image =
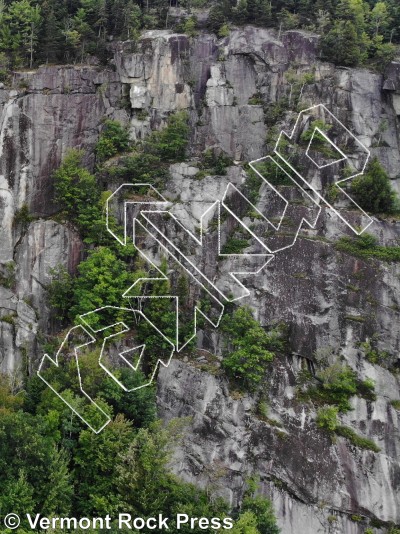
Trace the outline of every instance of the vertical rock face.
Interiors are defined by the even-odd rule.
[[[348,532],[363,533],[366,526],[351,522],[351,516],[371,516],[387,522],[398,522],[400,497],[399,473],[400,436],[399,415],[389,401],[399,398],[400,382],[398,376],[386,369],[366,361],[357,344],[378,334],[384,348],[393,355],[393,361],[398,363],[399,335],[397,313],[399,267],[360,261],[335,251],[331,243],[317,240],[318,230],[301,237],[293,248],[276,257],[263,276],[254,283],[250,300],[263,325],[282,321],[289,326],[290,357],[276,358],[269,371],[265,393],[270,407],[268,421],[257,415],[257,404],[251,396],[245,395],[241,398],[229,393],[229,385],[226,379],[207,371],[209,367],[200,354],[193,362],[177,361],[160,372],[158,383],[159,408],[162,418],[189,416],[194,417],[175,456],[174,467],[181,476],[204,487],[214,488],[234,505],[240,504],[246,479],[255,473],[261,477],[262,491],[273,499],[284,533]],[[318,361],[312,356],[328,347],[332,347],[361,377],[374,379],[377,400],[373,402],[356,397],[352,398],[352,410],[342,418],[342,423],[354,429],[359,434],[370,438],[382,449],[378,454],[357,448],[340,436],[335,443],[315,426],[316,408],[299,400],[296,394],[296,377],[299,371]],[[218,337],[209,347],[215,355],[224,347]],[[321,226],[335,226],[335,221],[322,218]]]
[[[0,358],[0,372],[19,372],[33,369],[35,364],[34,357],[38,350],[44,334],[52,331],[46,294],[46,287],[51,279],[51,270],[61,266],[73,272],[80,259],[82,246],[79,236],[73,231],[54,221],[40,219],[31,223],[19,242],[15,245],[14,258],[3,267],[3,279],[7,287],[0,287],[1,303],[1,315],[0,319],[1,337],[3,341]]]
[[[0,371],[16,372],[28,364],[32,370],[41,354],[40,340],[52,327],[45,294],[51,269],[61,264],[73,272],[82,255],[82,244],[74,230],[50,218],[57,212],[51,175],[69,148],[84,149],[86,166],[93,167],[95,146],[104,116],[128,123],[133,140],[142,138],[152,129],[162,127],[169,113],[184,109],[189,112],[191,125],[191,157],[199,156],[206,148],[219,147],[238,164],[265,156],[282,128],[288,129],[298,110],[322,102],[383,162],[397,190],[400,158],[398,124],[400,109],[400,65],[394,62],[384,76],[361,69],[341,69],[317,60],[318,36],[294,30],[280,35],[273,30],[245,27],[222,39],[203,33],[193,39],[167,31],[147,31],[137,45],[118,43],[111,66],[43,67],[36,71],[15,74],[12,89],[0,89]],[[225,379],[214,375],[198,362],[174,361],[169,368],[161,370],[158,381],[160,414],[164,419],[185,415],[193,415],[182,446],[177,448],[175,468],[183,477],[223,494],[234,505],[240,504],[247,475],[260,473],[263,493],[272,496],[284,534],[346,533],[362,534],[366,527],[350,516],[369,516],[383,522],[400,523],[400,481],[399,414],[389,402],[400,398],[398,377],[384,367],[367,362],[356,343],[379,335],[379,349],[389,351],[393,366],[399,365],[399,269],[397,265],[356,259],[334,249],[334,241],[348,231],[328,209],[322,215],[315,230],[303,231],[296,245],[274,260],[263,275],[251,282],[251,301],[258,319],[265,325],[283,321],[289,326],[289,356],[275,361],[269,380],[270,415],[280,426],[255,417],[255,400],[250,396],[233,399]],[[328,346],[339,352],[360,377],[375,379],[376,402],[354,397],[352,411],[341,421],[372,440],[382,449],[379,453],[358,449],[340,436],[334,444],[315,426],[315,410],[295,397],[296,372],[307,364],[313,365],[313,353]],[[244,178],[242,167],[232,166],[226,176],[198,179],[194,165],[173,165],[167,191],[176,200],[175,213],[191,226],[201,213],[201,201],[212,202],[221,197],[228,180],[239,184]],[[399,223],[375,221],[371,229],[383,245],[399,243]],[[220,356],[223,347],[219,334],[199,336],[206,348]],[[188,212],[183,203],[192,203]],[[24,219],[27,205],[30,217]]]

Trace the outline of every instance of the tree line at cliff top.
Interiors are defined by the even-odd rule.
[[[90,0],[0,0],[0,76],[5,77],[10,69],[36,66],[45,63],[84,62],[90,54],[107,60],[107,45],[112,39],[135,40],[142,29],[168,28],[193,34],[197,31],[196,9],[210,7],[209,0]],[[274,26],[281,31],[298,28],[307,29],[322,34],[321,56],[342,66],[353,66],[373,62],[379,67],[395,55],[395,43],[400,42],[400,5],[398,0],[224,0],[212,2],[208,22],[208,30],[217,32],[221,37],[228,35],[232,25],[253,24],[266,27]],[[178,23],[169,13],[170,5],[187,9],[188,17]]]

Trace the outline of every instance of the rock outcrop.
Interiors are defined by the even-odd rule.
[[[193,38],[167,31],[147,31],[137,43],[116,44],[114,59],[108,67],[92,66],[43,67],[14,75],[12,88],[0,89],[0,336],[0,370],[16,374],[26,365],[32,372],[41,356],[41,337],[53,328],[45,294],[51,269],[61,264],[73,272],[81,258],[82,244],[73,229],[52,219],[58,208],[54,201],[52,173],[70,147],[84,149],[86,166],[94,165],[94,148],[105,116],[129,125],[132,139],[141,139],[153,129],[163,126],[169,113],[184,109],[190,113],[192,162],[172,166],[166,193],[175,201],[174,212],[194,229],[204,204],[220,198],[228,181],[239,183],[246,177],[241,164],[268,154],[281,128],[288,128],[297,111],[322,102],[380,159],[393,180],[393,186],[400,192],[399,165],[400,66],[394,62],[384,76],[364,69],[343,69],[318,60],[318,35],[300,31],[279,32],[246,26],[221,39],[205,32]],[[262,276],[252,281],[250,301],[262,325],[285,322],[289,329],[289,354],[276,360],[268,380],[271,411],[279,426],[256,417],[255,400],[249,395],[233,399],[226,380],[195,361],[176,360],[158,375],[159,413],[165,419],[187,415],[193,416],[182,445],[177,446],[173,468],[183,477],[223,495],[234,507],[241,503],[246,477],[257,472],[261,478],[261,491],[273,499],[283,534],[364,533],[364,517],[374,518],[378,524],[400,523],[400,469],[399,414],[389,402],[400,398],[399,377],[391,371],[399,366],[400,267],[375,260],[359,260],[335,249],[334,241],[350,231],[329,209],[324,210],[315,229],[303,231],[295,246],[278,255]],[[296,375],[303,366],[316,364],[314,353],[331,346],[361,377],[375,380],[376,402],[353,397],[353,409],[341,421],[372,440],[382,449],[379,453],[358,449],[340,436],[334,444],[315,424],[315,409],[295,396]],[[226,176],[197,178],[196,158],[209,147],[217,147],[235,161]],[[366,362],[358,344],[376,335],[380,349],[390,353],[391,368]],[[400,227],[398,222],[374,220],[370,230],[385,245],[399,243]],[[201,334],[199,343],[220,358],[222,348],[220,335]]]

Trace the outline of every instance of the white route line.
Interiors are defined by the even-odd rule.
[[[305,155],[320,169],[325,168],[332,165],[348,159],[346,155],[334,144],[320,128],[316,127],[313,132],[310,140]],[[322,136],[323,136],[327,142],[337,150],[342,156],[342,158],[333,161],[324,165],[319,165],[309,154],[310,149],[316,133],[317,132]]]
[[[125,246],[127,243],[127,227],[128,223],[127,218],[127,211],[128,205],[133,204],[137,204],[144,205],[149,204],[153,205],[154,204],[162,206],[170,204],[151,184],[144,183],[136,184],[128,183],[124,183],[119,186],[108,198],[106,202],[106,227],[108,231],[121,245]],[[111,230],[109,222],[110,222],[109,217],[110,217],[109,210],[109,203],[117,194],[122,188],[130,187],[136,187],[134,188],[147,187],[160,198],[160,200],[154,199],[149,198],[149,200],[135,200],[129,199],[125,201],[123,207],[124,211],[123,216],[124,221],[123,225],[124,231],[124,239],[122,240]]]
[[[289,205],[289,201],[286,200],[273,185],[268,182],[255,166],[256,163],[264,160],[269,159],[276,165],[293,181],[295,185],[298,185],[289,173],[275,160],[270,156],[265,156],[249,163],[250,166],[257,175],[272,189],[277,193],[277,195],[283,199],[285,203],[285,207],[277,227],[266,215],[262,214],[264,219],[277,231],[280,229]],[[269,251],[275,253],[276,253],[292,247],[295,243],[302,228],[304,223],[308,225],[311,229],[315,229],[319,216],[322,210],[322,208],[316,204],[311,195],[306,191],[302,189],[302,193],[306,195],[317,207],[318,211],[314,218],[314,222],[309,221],[303,217],[299,224],[295,235],[291,244]],[[248,201],[252,206],[252,204]]]
[[[291,134],[289,134],[283,130],[279,134],[275,147],[274,152],[304,183],[304,184],[314,192],[320,200],[324,202],[355,234],[360,235],[372,224],[373,220],[346,192],[339,184],[343,183],[364,173],[371,154],[370,150],[340,121],[321,103],[301,111],[298,116],[294,127]],[[283,136],[285,136],[292,141],[303,115],[308,112],[319,108],[322,109],[343,129],[348,133],[351,137],[367,155],[361,171],[338,181],[335,184],[340,190],[361,212],[370,222],[360,230],[354,227],[341,215],[340,211],[336,209],[301,175],[279,151],[279,145]],[[319,131],[327,140],[339,153],[344,154],[335,143],[327,137],[325,133],[320,130]],[[328,164],[330,165],[339,162],[335,161]],[[346,155],[345,159],[349,159]],[[255,160],[253,163],[260,160]]]
[[[93,333],[99,333],[119,325],[123,329],[107,336],[103,340],[98,362],[107,374],[125,391],[133,391],[151,384],[159,366],[168,367],[175,351],[179,352],[196,336],[198,312],[213,326],[217,328],[223,315],[226,302],[232,302],[247,296],[251,293],[236,276],[250,274],[257,275],[271,261],[275,253],[293,246],[304,223],[314,229],[321,212],[321,207],[311,195],[270,155],[253,161],[249,164],[256,174],[286,203],[277,226],[263,213],[231,182],[227,186],[222,199],[215,202],[202,215],[200,221],[200,236],[198,237],[185,227],[176,216],[166,209],[170,204],[151,184],[121,184],[106,201],[106,228],[122,246],[127,246],[127,205],[154,206],[161,209],[139,209],[138,215],[145,221],[146,225],[135,216],[133,222],[133,242],[139,253],[160,275],[159,277],[143,277],[137,280],[123,293],[122,298],[138,298],[138,305],[141,309],[143,300],[167,298],[175,300],[176,320],[176,334],[174,343],[139,309],[110,306],[105,306],[79,316],[81,320]],[[339,184],[363,174],[370,156],[370,152],[322,103],[300,111],[291,134],[281,131],[273,151],[296,176],[348,226],[359,236],[373,221],[342,188]],[[284,135],[291,141],[304,114],[319,108],[329,114],[352,138],[367,155],[361,171],[335,183],[356,207],[369,219],[369,223],[359,232],[301,175],[279,151],[279,145]],[[95,329],[87,319],[100,311],[114,309],[138,314],[143,320],[147,321],[170,346],[171,350],[166,362],[159,358],[147,383],[130,389],[125,386],[103,362],[104,351],[109,340],[131,330],[123,321]],[[45,354],[36,373],[56,394],[93,432],[98,433],[112,420],[92,398],[83,390],[77,350],[97,341],[84,326],[75,326],[68,331],[54,359]],[[181,347],[179,336],[180,329],[179,316],[179,297],[172,295],[155,296],[129,295],[130,290],[143,281],[168,280],[168,278],[145,252],[137,247],[136,234],[137,226],[157,242],[164,251],[187,272],[190,276],[220,307],[216,320],[209,316],[196,305],[194,309],[194,333]],[[259,257],[269,259],[254,271],[236,271],[228,273],[244,292],[240,297],[230,298],[207,277],[196,263],[188,258],[162,231],[151,219],[151,214],[167,215],[188,234],[200,247],[204,245],[204,220],[210,210],[217,210],[218,226],[218,256],[229,257],[252,258]],[[293,242],[286,246],[272,250],[227,206],[227,197],[233,191],[238,194],[271,226],[278,232],[284,219],[289,203],[286,199],[256,168],[255,164],[270,158],[301,190],[319,209],[313,223],[303,217],[300,222]],[[71,333],[79,329],[89,335],[90,341],[74,347],[80,390],[99,411],[106,417],[107,422],[98,429],[93,428],[76,409],[63,398],[41,374],[43,364],[47,359],[59,368],[59,355],[67,342]],[[222,253],[221,242],[221,206],[264,248],[265,253],[253,253],[234,254]],[[307,157],[320,169],[349,159],[340,149],[320,128],[316,127],[309,142],[306,152]],[[140,188],[147,187],[156,198],[148,197],[144,199],[127,198],[124,202],[123,210],[123,240],[112,231],[110,221],[110,203],[123,188]],[[316,132],[323,136],[338,152],[343,157],[320,166],[309,154]],[[135,372],[138,368],[146,348],[146,343],[120,352],[118,356]],[[136,365],[132,365],[123,355],[137,350],[141,350]]]
[[[54,360],[47,354],[45,354],[39,366],[37,374],[47,385],[81,420],[96,434],[100,433],[111,420],[109,416],[83,389],[80,371],[79,360],[77,352],[78,349],[85,347],[95,342],[96,340],[81,324],[70,329],[66,335],[58,351],[57,352]],[[69,339],[71,333],[78,330],[82,331],[91,339],[89,342],[74,346],[74,352],[77,368],[80,389],[84,396],[95,406],[97,410],[101,412],[107,420],[100,428],[96,429],[63,397],[56,390],[44,377],[41,373],[44,362],[48,360],[59,369],[59,357],[60,353]]]
[[[103,338],[103,342],[99,358],[99,364],[110,377],[113,378],[124,391],[129,392],[137,390],[147,386],[151,384],[158,368],[160,364],[167,368],[172,358],[175,347],[173,343],[147,318],[141,310],[111,306],[105,306],[79,316],[86,326],[95,333],[101,332],[118,325],[122,325],[124,329],[116,333],[110,335]],[[103,359],[105,346],[108,340],[127,332],[131,330],[124,321],[118,321],[117,323],[96,329],[92,327],[86,318],[94,314],[103,310],[109,310],[112,309],[119,310],[137,314],[138,314],[153,327],[153,329],[157,331],[171,347],[171,351],[166,364],[162,359],[158,358],[156,363],[154,366],[154,370],[148,382],[139,386],[129,389],[124,386],[106,366],[102,361]],[[143,344],[137,347],[129,349],[118,354],[127,362],[129,366],[136,371],[139,364],[139,360],[136,366],[133,366],[121,355],[134,350],[143,347],[141,352],[140,359],[145,349],[146,344]]]
[[[218,245],[218,256],[249,257],[269,257],[267,261],[259,268],[255,271],[236,271],[229,273],[232,278],[236,280],[239,286],[246,292],[241,296],[234,299],[229,299],[200,269],[195,263],[191,260],[170,240],[162,232],[156,224],[155,225],[147,215],[153,213],[162,214],[167,214],[173,218],[180,226],[184,228],[176,217],[170,212],[158,211],[160,212],[148,211],[142,211],[141,216],[150,224],[157,234],[161,234],[175,252],[178,252],[205,281],[206,283],[210,284],[215,291],[219,293],[224,300],[232,302],[240,299],[246,296],[250,295],[250,291],[237,279],[235,275],[246,274],[257,274],[271,261],[272,257],[269,253],[262,253],[252,254],[248,253],[240,254],[222,254],[221,249],[220,228],[221,224],[220,217],[220,201],[216,201],[214,205],[212,206],[202,215],[200,225],[200,239],[195,238],[196,242],[203,247],[203,237],[204,233],[203,224],[203,220],[207,212],[215,206],[218,211],[218,230],[219,234]],[[138,224],[154,238],[164,249],[168,251],[171,255],[189,274],[193,278],[193,274],[183,265],[181,261],[177,259],[163,243],[139,221],[137,219],[134,224]],[[204,288],[204,282],[202,284],[195,279]],[[267,246],[263,245],[264,249]]]

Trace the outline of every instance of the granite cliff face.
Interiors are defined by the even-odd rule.
[[[174,209],[189,227],[194,227],[202,211],[198,204],[221,198],[227,182],[243,183],[246,176],[240,164],[267,155],[280,129],[296,116],[295,111],[273,115],[282,97],[289,97],[289,106],[299,110],[323,102],[379,159],[393,179],[393,186],[400,192],[399,167],[400,64],[393,63],[384,76],[361,69],[343,69],[318,61],[317,52],[318,36],[298,31],[283,32],[246,27],[223,39],[203,33],[193,39],[166,31],[147,31],[134,49],[131,43],[115,44],[114,60],[109,67],[89,66],[42,67],[36,71],[14,74],[12,89],[0,89],[0,223],[1,227],[0,272],[0,326],[1,336],[0,369],[18,375],[24,365],[33,371],[41,355],[40,341],[53,327],[45,296],[51,268],[63,264],[73,273],[81,257],[82,243],[74,230],[52,219],[58,209],[53,200],[52,173],[69,147],[85,148],[87,166],[94,165],[93,149],[105,116],[128,124],[133,139],[140,139],[153,129],[162,126],[171,111],[187,109],[191,119],[191,163],[171,166],[171,179],[164,192],[175,201]],[[280,428],[256,417],[256,401],[250,395],[232,399],[226,380],[207,371],[203,355],[194,361],[181,358],[160,372],[158,380],[159,413],[165,419],[186,415],[194,416],[181,446],[177,448],[173,467],[182,477],[222,494],[234,506],[240,503],[247,476],[259,473],[262,491],[273,499],[283,534],[349,533],[362,534],[366,525],[351,516],[370,517],[383,523],[400,523],[400,445],[399,414],[389,402],[400,398],[399,377],[385,367],[367,362],[357,343],[378,335],[379,349],[389,352],[391,368],[399,366],[400,267],[375,260],[359,260],[335,249],[334,241],[351,231],[328,209],[324,208],[315,228],[304,230],[294,246],[279,254],[260,277],[248,284],[256,317],[265,325],[283,321],[289,326],[289,352],[275,361],[268,381],[271,410]],[[382,450],[377,453],[356,448],[340,436],[334,444],[315,424],[315,408],[297,400],[294,392],[298,370],[319,365],[314,353],[332,347],[331,364],[338,353],[361,377],[375,380],[376,402],[353,397],[353,409],[341,421],[374,441]],[[208,147],[219,147],[235,161],[226,176],[197,179],[196,158]],[[398,244],[400,235],[398,222],[374,220],[370,230],[382,244]],[[222,348],[220,334],[199,334],[200,345],[220,357]],[[362,221],[358,212],[348,214],[359,225]],[[262,101],[270,104],[271,116],[267,117]],[[298,82],[295,102],[293,75]],[[27,205],[30,217],[22,216]]]

